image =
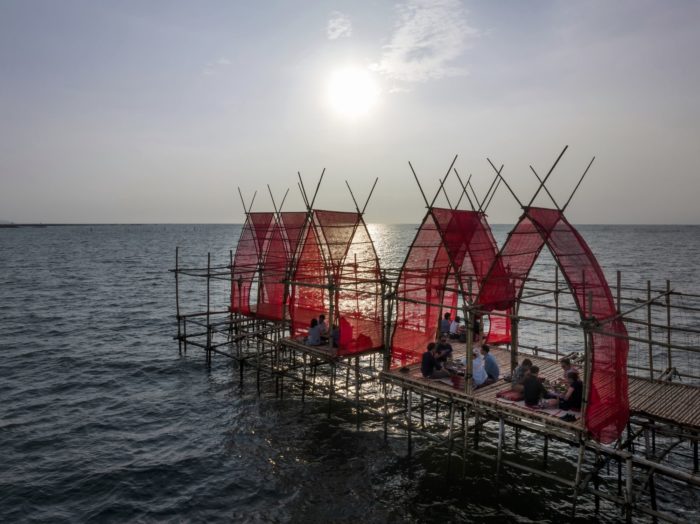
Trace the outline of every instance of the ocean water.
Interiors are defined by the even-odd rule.
[[[167,270],[174,267],[175,246],[181,246],[183,266],[203,266],[210,251],[215,265],[227,263],[241,227],[232,225],[115,225],[0,229],[0,522],[131,522],[174,521],[241,522],[567,521],[570,517],[571,492],[522,473],[506,471],[497,486],[493,480],[493,465],[475,460],[467,463],[467,478],[446,478],[446,453],[419,441],[413,460],[406,460],[405,440],[399,433],[383,443],[381,421],[367,419],[356,432],[354,417],[340,405],[328,419],[326,399],[275,398],[273,383],[265,382],[259,396],[252,378],[241,387],[234,365],[219,357],[209,371],[200,352],[179,356],[176,341],[174,278]],[[624,284],[641,285],[650,278],[660,287],[668,277],[683,292],[700,293],[700,226],[581,226],[581,231],[613,282],[616,269],[622,269]],[[398,266],[415,232],[415,226],[370,225],[383,264]],[[660,499],[660,507],[697,507],[699,501],[682,489],[674,489]],[[551,444],[551,468],[564,471],[571,466],[557,455],[571,453],[566,446]],[[203,301],[201,288],[183,286],[183,298],[195,310]],[[576,510],[581,519],[594,518],[592,500],[584,500]],[[619,510],[602,505],[601,521],[620,520]],[[508,226],[494,226],[497,241],[504,240]],[[212,302],[225,304],[225,289],[218,288]],[[525,437],[521,443],[524,455],[536,449]],[[546,262],[539,271],[547,275]]]

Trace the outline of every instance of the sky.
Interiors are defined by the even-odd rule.
[[[409,165],[410,161],[430,202],[453,161],[463,181],[469,176],[479,198],[483,198],[495,176],[490,159],[523,204],[529,203],[539,184],[530,166],[543,178],[565,146],[569,147],[546,184],[559,206],[565,203],[593,156],[595,160],[565,213],[573,223],[700,224],[700,1],[475,1],[439,0],[315,2],[0,0],[0,221],[54,223],[241,223],[245,215],[237,188],[254,211],[272,210],[268,183],[278,206],[288,188],[284,210],[303,210],[297,172],[310,194],[326,168],[314,207],[354,211],[346,180],[362,207],[376,177],[380,179],[365,212],[367,222],[420,223],[426,207]],[[338,71],[358,71],[372,88],[361,114],[346,115],[330,103]],[[490,223],[514,223],[522,210],[502,183],[487,209]],[[457,204],[462,189],[453,171],[444,183],[451,205]],[[553,205],[542,190],[533,205]],[[449,205],[442,195],[435,204]]]

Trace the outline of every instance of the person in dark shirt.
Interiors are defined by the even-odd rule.
[[[532,363],[530,359],[526,358],[522,362],[516,369],[511,379],[512,383],[512,390],[523,392],[523,383],[526,377],[529,376]]]
[[[447,361],[447,359],[452,357],[453,349],[451,344],[447,341],[447,337],[443,334],[441,336],[437,345],[437,360],[443,363]]]
[[[523,393],[526,406],[531,407],[535,407],[539,406],[541,400],[547,392],[538,376],[539,369],[537,365],[530,368],[530,374],[525,379],[523,383]]]
[[[432,341],[427,347],[426,352],[422,355],[421,372],[424,378],[436,379],[441,378],[446,378],[450,376],[449,372],[441,368],[441,366],[437,358],[438,354],[437,345]]]
[[[481,331],[482,327],[481,320],[481,315],[474,315],[472,328],[473,330],[473,341],[476,343],[481,343],[482,339],[482,335]]]
[[[488,344],[482,344],[481,349],[481,353],[483,357],[484,361],[484,367],[488,376],[488,380],[492,383],[499,379],[500,372],[498,364],[494,356],[490,352],[490,348]]]
[[[558,398],[548,400],[548,404],[552,407],[558,407],[565,410],[580,410],[582,405],[583,384],[580,379],[577,371],[569,371],[567,376],[568,388],[564,395]]]

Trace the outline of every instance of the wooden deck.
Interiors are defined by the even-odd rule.
[[[338,354],[338,349],[330,347],[328,344],[317,346],[311,346],[306,344],[300,340],[292,338],[285,338],[280,341],[281,346],[301,352],[326,361],[336,361],[344,359],[348,359],[363,355],[379,352],[384,348],[374,348],[354,353],[344,353]]]
[[[635,377],[629,377],[629,394],[630,410],[632,414],[645,416],[660,421],[672,423],[693,431],[700,431],[700,387],[665,381],[656,381]],[[469,397],[464,393],[463,384],[457,389],[442,381],[423,378],[420,371],[420,364],[413,364],[405,373],[396,368],[381,374],[387,381],[429,390],[446,399],[453,398],[472,402],[489,410],[524,416],[530,419],[536,419],[547,424],[569,429],[582,429],[580,419],[573,423],[567,423],[554,416],[514,404],[505,403],[497,399],[497,393],[510,390],[510,384],[502,380],[492,385],[476,389]],[[519,361],[527,357],[540,368],[539,376],[551,381],[564,377],[558,362],[553,359],[521,353]],[[510,374],[510,351],[492,346],[491,353],[497,359],[502,376]],[[465,356],[465,344],[453,344],[455,358]],[[583,381],[583,369],[578,369]]]
[[[408,371],[401,371],[397,369],[382,373],[382,377],[389,382],[403,385],[420,389],[427,389],[446,400],[453,399],[471,403],[480,408],[495,413],[501,413],[517,418],[525,418],[546,426],[554,426],[565,430],[582,431],[583,427],[580,417],[574,422],[566,422],[557,417],[539,410],[531,409],[521,405],[502,401],[497,398],[497,394],[502,391],[507,391],[511,389],[511,383],[501,379],[494,384],[476,389],[468,397],[464,391],[463,381],[458,389],[442,381],[423,378],[420,369],[420,364],[415,364],[408,367]],[[541,357],[523,354],[520,360],[527,358],[540,368],[539,376],[552,381],[563,377],[563,372],[558,362],[552,359],[546,359]],[[491,347],[491,353],[497,360],[502,377],[510,374],[510,351],[496,347]],[[453,344],[455,358],[462,358],[465,354],[465,344]]]
[[[663,381],[653,381],[646,379],[634,377],[629,378],[629,389],[630,409],[632,413],[671,423],[695,431],[700,430],[700,387],[687,385],[675,382]]]

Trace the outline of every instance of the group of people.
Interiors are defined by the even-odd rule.
[[[447,369],[446,363],[452,359],[453,349],[447,338],[447,334],[442,334],[438,342],[431,342],[422,357],[421,370],[423,377],[431,379],[438,379],[451,377],[455,372]],[[478,388],[492,384],[498,380],[500,373],[498,364],[494,356],[490,354],[490,347],[486,344],[481,344],[479,348],[475,346],[472,363],[472,378],[474,387]],[[467,365],[466,356],[463,361],[463,366]]]
[[[569,358],[563,358],[560,362],[563,372],[563,380],[566,386],[565,392],[561,393],[547,390],[539,376],[539,367],[532,364],[531,359],[525,358],[516,369],[512,378],[512,389],[523,393],[525,404],[529,407],[557,408],[567,410],[580,410],[583,398],[583,384],[580,378],[578,370],[572,365]]]
[[[467,331],[466,326],[461,323],[463,319],[456,315],[453,320],[451,317],[451,313],[446,312],[440,322],[440,332],[453,340],[458,340],[461,342],[466,342]],[[476,344],[481,343],[482,336],[481,331],[481,323],[479,317],[475,316],[472,328],[473,336],[473,340]]]
[[[339,331],[335,324],[329,332],[329,327],[324,314],[320,314],[317,318],[312,318],[310,322],[306,339],[306,344],[312,346],[318,346],[328,344],[330,339],[332,339],[334,347],[338,347]]]
[[[567,410],[580,410],[583,398],[583,385],[578,371],[571,363],[570,358],[563,358],[560,362],[564,376],[559,380],[567,386],[563,393],[547,390],[539,376],[539,367],[533,364],[529,358],[525,358],[516,369],[511,379],[512,389],[522,393],[526,406],[535,407],[557,408]],[[452,346],[448,341],[448,332],[441,334],[439,341],[429,343],[421,361],[421,373],[424,378],[433,379],[450,378],[457,373],[452,369],[448,368],[447,363],[452,360],[453,350]],[[475,346],[472,363],[472,381],[475,389],[492,384],[499,379],[500,372],[497,360],[490,352],[489,344],[484,343]],[[466,366],[466,356],[462,363]],[[446,316],[443,320],[449,320]]]

